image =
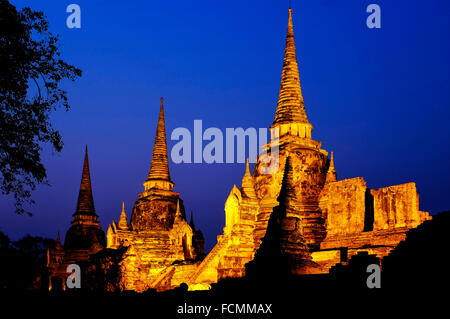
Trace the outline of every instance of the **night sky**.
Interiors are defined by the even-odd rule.
[[[14,216],[12,198],[0,196],[0,229],[14,239],[29,234],[56,238],[58,230],[64,238],[75,210],[82,169],[84,146],[88,144],[95,204],[104,232],[113,219],[118,220],[124,200],[128,217],[149,170],[161,95],[165,100],[165,112],[169,151],[174,143],[169,135],[175,127],[193,128],[193,120],[202,119],[204,128],[269,127],[274,118],[280,82],[288,14],[288,1],[79,1],[12,1],[19,8],[29,5],[46,13],[52,32],[59,34],[64,60],[84,70],[82,78],[74,83],[64,83],[72,107],[70,111],[58,110],[53,117],[54,125],[62,134],[65,145],[63,151],[56,154],[47,148],[42,153],[51,186],[39,186],[33,196],[37,203],[31,209],[35,216]],[[449,130],[450,107],[450,2],[445,0],[299,1],[292,1],[294,28],[302,89],[309,121],[314,125],[313,138],[322,142],[324,150],[333,151],[339,179],[363,176],[369,187],[375,188],[415,181],[420,195],[420,209],[434,213],[450,209]],[[170,162],[171,176],[188,212],[193,210],[197,226],[203,230],[208,251],[222,231],[225,220],[224,203],[234,183],[240,186],[245,164],[177,164]],[[81,29],[67,29],[66,24],[66,6],[74,2],[82,9]],[[368,29],[366,8],[372,2],[381,6],[381,29]]]

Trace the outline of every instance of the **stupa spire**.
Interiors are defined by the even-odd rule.
[[[298,65],[297,61],[292,18],[292,9],[289,7],[289,15],[284,57],[282,75],[278,103],[274,120],[272,127],[284,124],[299,123],[310,124],[307,118],[300,83]]]
[[[97,251],[106,246],[104,234],[103,230],[101,229],[97,214],[95,212],[91,181],[87,146],[86,146],[84,163],[76,211],[73,215],[73,219],[70,227],[65,236],[64,248],[67,250],[86,250]]]
[[[277,199],[278,202],[286,207],[290,207],[290,204],[297,201],[297,193],[295,189],[294,178],[294,174],[290,156],[286,157],[285,165],[282,182],[280,191],[279,195]]]
[[[75,214],[81,214],[96,215],[95,210],[92,192],[92,188],[90,174],[88,155],[88,149],[86,145],[84,162],[81,181],[76,211]]]
[[[120,229],[127,229],[128,227],[128,223],[126,214],[124,204],[124,202],[123,201],[122,208],[122,209],[118,225]]]
[[[327,172],[326,181],[327,182],[333,182],[337,181],[337,175],[334,164],[333,152],[331,152],[330,162],[329,167]]]
[[[252,177],[250,172],[249,165],[249,160],[247,157],[246,164],[246,170],[244,176],[247,177]]]
[[[164,116],[163,99],[161,96],[161,101],[160,110],[156,133],[153,151],[151,166],[148,176],[147,180],[156,180],[171,181],[170,176],[168,162],[168,157],[166,140],[165,121]]]
[[[175,219],[182,219],[182,214],[180,209],[179,198],[177,201],[177,206],[175,215]]]
[[[61,250],[62,248],[62,246],[60,236],[60,232],[58,231],[56,243],[55,247],[57,250]]]
[[[252,199],[256,199],[257,198],[256,193],[254,187],[254,181],[252,176],[250,172],[249,164],[249,160],[247,157],[246,166],[246,170],[244,176],[242,180],[242,184],[241,185],[243,194],[247,197]]]
[[[331,169],[335,170],[334,161],[333,152],[331,152],[330,165],[330,169]]]

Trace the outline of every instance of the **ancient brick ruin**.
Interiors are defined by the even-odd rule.
[[[76,211],[73,215],[73,220],[69,229],[66,234],[65,239],[64,246],[61,244],[59,232],[57,238],[55,247],[47,250],[47,265],[49,280],[49,289],[66,289],[67,267],[69,264],[77,264],[84,267],[88,266],[90,256],[104,249],[106,245],[104,232],[101,228],[98,220],[98,216],[95,211],[90,174],[88,155],[88,151],[86,146],[81,182]]]
[[[129,224],[123,207],[119,223],[114,222],[109,226],[107,234],[107,247],[113,249],[124,248],[120,261],[120,277],[117,282],[118,286],[128,290],[144,291],[150,288],[157,288],[178,285],[185,281],[186,276],[193,272],[197,266],[199,258],[203,257],[203,248],[204,240],[201,231],[196,230],[191,215],[191,225],[187,222],[182,201],[179,197],[179,193],[173,191],[174,184],[171,180],[169,171],[164,117],[163,100],[161,98],[161,105],[155,140],[151,165],[147,180],[143,183],[145,192],[139,194],[139,198],[135,203],[131,217],[131,223]]]
[[[369,189],[362,177],[338,180],[333,155],[321,148],[321,143],[312,139],[312,124],[308,121],[300,84],[293,29],[292,11],[290,8],[283,68],[278,102],[272,127],[272,141],[264,147],[251,174],[248,160],[240,188],[234,184],[225,203],[225,226],[214,247],[207,255],[203,256],[203,235],[195,227],[193,223],[187,224],[183,203],[178,193],[173,191],[174,184],[169,175],[163,105],[162,100],[150,171],[142,192],[135,204],[129,223],[124,208],[118,223],[114,222],[109,226],[107,233],[107,248],[91,256],[90,272],[115,273],[103,281],[107,290],[130,290],[143,291],[150,288],[165,290],[187,283],[190,289],[208,289],[209,285],[225,278],[236,278],[246,276],[246,266],[264,269],[264,256],[277,256],[286,261],[292,274],[328,273],[330,268],[337,263],[344,263],[359,252],[367,252],[382,259],[403,240],[408,230],[431,218],[428,213],[419,211],[419,199],[414,182],[377,189]],[[262,174],[262,168],[276,159],[279,169],[269,174]],[[271,157],[269,151],[274,144],[278,146],[279,154],[278,158]],[[96,229],[92,217],[86,217],[86,222]],[[49,267],[53,267],[54,263],[49,262]],[[65,251],[61,246],[58,251]],[[50,256],[56,256],[54,251]]]
[[[345,262],[354,255],[363,250],[383,258],[404,239],[408,230],[431,218],[428,213],[419,211],[418,198],[415,183],[392,186],[375,190],[367,188],[366,183],[362,177],[338,181],[332,152],[330,159],[327,151],[321,149],[321,143],[312,139],[311,135],[312,127],[307,118],[300,85],[293,30],[292,13],[290,8],[280,92],[274,121],[271,128],[276,130],[271,142],[279,145],[279,170],[272,174],[261,174],[261,167],[267,164],[267,152],[263,152],[255,165],[253,176],[250,174],[248,165],[240,188],[234,185],[225,204],[226,222],[223,234],[218,237],[218,242],[193,275],[187,280],[188,284],[214,282],[224,278],[245,276],[246,263],[252,261],[266,233],[269,218],[279,204],[279,200],[286,160],[289,156],[291,164],[288,191],[286,195],[287,203],[287,217],[282,228],[296,236],[300,233],[307,243],[311,259],[317,265],[295,270],[299,273],[327,273],[330,267],[339,262]],[[290,249],[286,248],[286,255],[295,255]],[[281,249],[287,243],[282,239]]]

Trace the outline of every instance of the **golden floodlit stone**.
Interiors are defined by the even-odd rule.
[[[292,11],[290,8],[280,90],[274,121],[271,127],[273,133],[271,142],[264,146],[251,174],[248,159],[240,188],[233,186],[225,203],[225,226],[213,249],[205,257],[203,233],[195,228],[193,217],[188,225],[183,202],[173,190],[174,185],[169,173],[163,105],[162,98],[150,172],[144,183],[144,189],[135,203],[129,224],[123,204],[119,222],[112,222],[107,231],[107,249],[92,256],[90,271],[96,274],[97,282],[102,281],[106,290],[133,290],[141,292],[147,289],[167,290],[186,282],[190,290],[209,289],[211,284],[225,278],[237,278],[252,274],[273,275],[273,269],[298,274],[325,273],[336,263],[345,263],[354,255],[363,251],[383,258],[404,239],[408,230],[431,218],[428,213],[419,210],[419,199],[414,182],[371,190],[362,177],[338,180],[333,155],[321,148],[321,142],[312,139],[312,126],[308,120],[300,84],[293,29]],[[103,247],[98,238],[101,230],[94,210],[88,170],[84,167],[78,206],[71,229],[77,225],[86,230],[89,253],[83,255],[85,260]],[[70,229],[63,249],[58,239],[56,248],[49,252],[48,266],[52,274],[58,276],[68,255],[65,249],[81,237]],[[271,159],[278,164],[278,170],[264,175],[262,169],[268,164],[270,146],[278,146],[279,156]]]

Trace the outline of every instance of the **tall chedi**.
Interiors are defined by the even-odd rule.
[[[225,203],[225,226],[222,235],[218,236],[218,242],[211,252],[204,260],[198,271],[192,276],[189,282],[214,282],[224,278],[244,276],[246,271],[245,265],[252,260],[267,232],[269,221],[276,207],[280,207],[280,200],[287,198],[288,212],[280,212],[281,207],[275,211],[288,216],[284,220],[291,222],[295,221],[295,234],[302,246],[298,249],[293,246],[297,245],[279,237],[269,241],[277,247],[283,256],[302,256],[305,261],[312,258],[309,254],[318,248],[325,235],[324,221],[319,205],[320,194],[325,183],[328,165],[327,152],[320,148],[321,144],[311,138],[312,127],[307,117],[300,84],[293,29],[292,10],[289,9],[288,23],[284,57],[278,103],[275,113],[275,118],[271,126],[271,142],[263,146],[251,176],[248,162],[242,181],[242,187],[233,186]],[[280,193],[287,156],[291,167],[286,172],[289,176],[287,193],[280,197]],[[295,267],[295,273],[299,273],[299,267]],[[269,166],[275,169],[265,170]]]
[[[146,191],[153,188],[163,189],[168,190],[172,190],[174,185],[170,178],[170,175],[168,161],[168,156],[166,138],[165,122],[164,115],[163,98],[161,98],[160,110],[156,133],[150,170],[147,179],[144,183],[144,186]]]
[[[144,192],[140,193],[139,198],[135,205],[131,218],[131,227],[135,230],[158,229],[169,229],[172,225],[174,221],[179,193],[173,191],[174,184],[170,178],[165,125],[163,99],[162,97],[154,144],[152,160],[147,178],[143,184],[144,188]],[[181,201],[181,210],[183,218],[185,217],[184,208]]]
[[[325,235],[322,216],[319,206],[319,196],[325,182],[328,163],[326,151],[321,149],[321,143],[312,139],[311,132],[313,127],[307,117],[301,88],[294,36],[292,14],[292,9],[289,9],[289,13],[281,82],[277,107],[274,120],[271,126],[271,142],[266,146],[257,163],[254,176],[256,193],[261,203],[261,208],[257,218],[257,226],[255,232],[255,241],[260,241],[265,231],[269,217],[273,207],[278,204],[277,200],[280,190],[286,156],[290,157],[293,173],[293,186],[298,198],[297,210],[303,225],[305,239],[311,249],[316,249]],[[264,174],[262,169],[269,160],[278,162],[278,170],[269,174]],[[273,149],[279,146],[278,155],[274,152],[265,153],[272,145]],[[268,154],[272,154],[272,158],[268,158]]]
[[[66,234],[64,246],[65,250],[82,250],[97,251],[103,249],[105,246],[105,236],[98,220],[98,216],[95,211],[92,189],[88,156],[88,150],[86,146],[82,175],[76,211],[73,215],[73,220],[69,229]]]
[[[56,290],[65,289],[66,281],[68,276],[67,267],[70,264],[76,264],[80,266],[82,271],[82,277],[83,279],[91,256],[102,250],[106,247],[105,235],[101,227],[95,210],[90,172],[87,145],[86,147],[82,175],[76,210],[73,215],[73,219],[65,237],[64,246],[61,245],[59,232],[55,247],[48,249],[47,254],[47,265],[49,285],[49,290]]]
[[[345,262],[360,251],[365,251],[383,258],[404,238],[407,231],[429,218],[428,213],[420,211],[415,182],[370,190],[362,177],[338,180],[334,164],[334,158],[321,148],[321,143],[312,139],[312,126],[307,117],[300,82],[295,46],[292,13],[290,8],[280,90],[273,123],[270,143],[264,146],[251,175],[249,162],[247,163],[241,186],[233,186],[225,203],[225,226],[214,247],[201,262],[195,259],[199,254],[198,243],[203,244],[193,236],[197,231],[192,220],[191,225],[187,224],[182,202],[174,191],[169,172],[163,106],[161,105],[150,173],[144,183],[144,189],[134,206],[129,226],[124,208],[118,224],[113,221],[108,230],[108,249],[103,256],[108,258],[99,269],[111,271],[105,278],[117,275],[117,280],[111,282],[111,286],[142,291],[148,288],[167,289],[187,283],[191,289],[207,289],[210,284],[225,278],[244,276],[253,269],[254,274],[263,276],[261,283],[274,273],[283,274],[327,273],[330,267],[339,262]],[[275,169],[267,172],[267,165]]]
[[[277,108],[276,109],[275,118],[271,127],[279,130],[278,135],[282,136],[288,134],[299,136],[305,138],[311,138],[312,126],[307,118],[304,101],[301,90],[298,65],[296,56],[296,52],[292,18],[292,9],[289,9],[289,15],[283,66],[281,83]]]
[[[194,269],[198,256],[203,256],[203,249],[204,241],[200,231],[194,229],[187,223],[183,203],[178,192],[173,191],[174,184],[170,177],[165,124],[163,98],[161,102],[150,169],[146,179],[143,184],[145,190],[139,194],[132,211],[130,225],[128,223],[124,205],[118,223],[114,222],[109,226],[107,236],[108,248],[117,249],[122,253],[120,264],[120,276],[114,284],[121,289],[128,289],[143,291],[149,288],[164,289],[180,285]]]

